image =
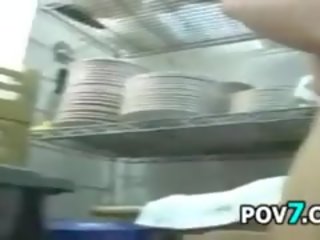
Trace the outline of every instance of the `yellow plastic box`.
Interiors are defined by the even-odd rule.
[[[37,94],[39,79],[37,72],[29,70],[24,72],[18,72],[4,68],[0,68],[0,119],[4,119],[10,121],[16,121],[22,123],[31,124]]]
[[[7,164],[14,165],[23,166],[27,158],[28,154],[28,142],[29,126],[26,124],[20,124],[12,121],[0,120],[0,164]]]

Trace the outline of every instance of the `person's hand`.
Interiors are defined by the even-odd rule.
[[[288,46],[312,53],[320,54],[320,28],[318,24],[320,21],[320,0],[223,0],[224,11],[231,17],[236,19],[242,22],[259,34],[261,36],[281,43]]]

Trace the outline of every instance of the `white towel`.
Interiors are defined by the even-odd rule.
[[[141,225],[152,227],[184,230],[189,229],[215,227],[230,224],[239,221],[239,209],[241,204],[251,204],[255,206],[262,204],[276,204],[281,200],[282,187],[287,177],[282,176],[258,180],[228,191],[203,194],[189,195],[173,195],[154,201],[147,203],[143,208],[135,223]]]

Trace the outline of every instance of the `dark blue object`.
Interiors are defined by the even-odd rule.
[[[155,240],[160,232],[159,230],[152,229],[139,226],[132,224],[127,223],[107,222],[103,223],[99,222],[81,221],[55,221],[49,223],[47,228],[49,231],[49,239],[52,240]]]

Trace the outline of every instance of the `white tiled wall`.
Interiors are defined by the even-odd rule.
[[[142,204],[148,201],[152,200],[172,194],[193,194],[220,191],[224,191],[260,178],[275,176],[286,175],[289,165],[291,161],[289,157],[263,157],[255,159],[247,159],[244,157],[237,157],[226,161],[204,161],[200,158],[189,162],[171,162],[152,164],[134,164],[122,163],[121,171],[119,174],[121,178],[118,183],[117,196],[117,201],[121,204]]]
[[[74,51],[74,58],[86,58],[96,56],[104,56],[108,55],[108,47],[101,52],[101,46],[97,46],[94,44],[90,44],[90,40],[85,35],[66,24],[62,20],[58,19],[44,11],[38,11],[37,15],[34,21],[30,39],[25,59],[25,64],[27,67],[39,70],[42,76],[41,86],[39,91],[37,109],[50,111],[50,99],[54,97],[53,93],[55,85],[54,81],[56,76],[57,70],[61,67],[66,67],[54,61],[53,46],[58,42],[62,41],[69,45]]]
[[[110,179],[110,165],[111,163],[104,158],[89,154],[85,154],[65,149],[60,150],[44,148],[34,145],[31,149],[30,157],[28,162],[31,169],[39,172],[48,176],[66,179],[73,181],[76,185],[75,192],[71,194],[64,194],[53,197],[50,197],[48,204],[48,212],[50,217],[59,218],[65,217],[80,218],[88,218],[90,208],[103,200],[107,203],[112,201],[112,187]]]

